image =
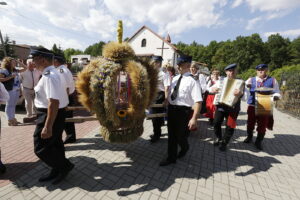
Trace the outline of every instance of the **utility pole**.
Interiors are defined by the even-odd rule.
[[[1,32],[1,29],[0,31],[0,38],[3,50],[4,55],[6,58],[7,54],[5,46]]]
[[[6,49],[4,43],[1,32],[1,29],[0,32],[0,38],[2,45],[5,58],[7,55]],[[7,3],[5,2],[0,2],[0,5],[7,5]]]

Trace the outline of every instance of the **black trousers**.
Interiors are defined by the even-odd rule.
[[[153,127],[154,137],[159,138],[161,135],[161,126],[163,126],[164,122],[164,118],[162,117],[158,117],[160,118],[153,118],[152,121]],[[165,98],[165,94],[162,90],[161,92],[158,92],[158,94],[154,102],[156,104],[162,104],[164,102]],[[161,107],[159,108],[151,108],[153,114],[157,113],[161,113],[165,112],[165,108]]]
[[[188,136],[190,132],[188,125],[192,113],[192,109],[190,107],[180,106],[174,106],[170,104],[168,107],[168,158],[166,158],[170,161],[175,161],[177,158],[178,149],[177,151],[178,145],[181,147],[181,151],[184,152],[188,151],[189,147],[188,140]]]
[[[234,133],[234,128],[229,127],[227,124],[227,122],[229,114],[228,112],[224,112],[217,110],[216,111],[214,117],[214,131],[217,138],[218,138],[227,144],[230,140],[232,136]],[[222,129],[221,127],[225,117],[226,121],[224,137],[222,134]]]
[[[76,139],[75,129],[75,125],[74,122],[67,122],[65,123],[65,127],[64,129],[66,133],[67,137],[67,139]],[[75,102],[74,101],[73,95],[69,95],[69,102],[68,106],[73,106]],[[66,118],[73,118],[73,111],[66,111],[65,114]]]
[[[47,109],[37,109],[37,121],[36,128],[34,134],[34,151],[37,156],[50,167],[55,170],[60,171],[65,171],[69,169],[70,163],[68,159],[66,159],[64,145],[62,139],[62,134],[64,129],[65,113],[65,109],[59,109],[54,123],[52,129],[52,137],[46,139],[42,139],[41,136],[42,129],[44,128],[46,117],[47,119]]]

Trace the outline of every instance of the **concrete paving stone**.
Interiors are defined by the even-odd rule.
[[[95,198],[91,196],[86,194],[87,195],[85,195],[80,199],[83,200],[95,200]],[[106,198],[110,200],[112,199],[108,197],[104,197],[103,199],[107,199]]]
[[[9,199],[17,195],[20,195],[21,193],[21,192],[17,190],[12,190],[14,191],[11,191],[7,193],[0,196],[1,200],[4,199],[2,200],[6,199]]]
[[[20,200],[25,199],[25,196],[19,193],[19,194],[16,195],[10,198],[10,200]]]
[[[167,199],[172,200],[177,199],[179,191],[179,190],[172,188]]]
[[[150,200],[158,200],[159,199],[159,195],[154,194],[152,193],[149,199]]]
[[[244,190],[238,189],[239,199],[248,199],[247,192]]]
[[[234,187],[229,187],[230,195],[231,198],[235,199],[239,199],[238,189]]]
[[[34,193],[38,195],[40,198],[44,198],[49,192],[46,188],[42,187],[39,188],[35,190],[34,189]]]
[[[151,193],[149,192],[143,192],[140,198],[140,199],[145,200],[146,200],[150,199]]]
[[[248,192],[247,194],[248,194],[249,199],[254,200],[264,200],[267,199],[263,196],[258,195],[252,192]]]

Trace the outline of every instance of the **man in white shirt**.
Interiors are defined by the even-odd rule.
[[[37,109],[37,119],[36,128],[34,134],[34,152],[39,158],[51,168],[50,173],[39,178],[39,182],[53,180],[52,184],[58,184],[63,180],[74,167],[74,166],[65,156],[65,151],[62,136],[65,120],[65,108],[68,104],[68,97],[58,72],[52,64],[53,60],[53,53],[47,49],[39,47],[35,48],[31,48],[30,54],[32,57],[37,69],[42,72],[42,77],[34,89],[36,95],[34,103]]]
[[[75,85],[72,73],[71,72],[64,64],[65,64],[65,59],[60,55],[56,54],[54,58],[54,65],[57,69],[59,72],[61,79],[65,82],[66,92],[68,94],[69,102],[68,106],[70,106],[74,105],[74,99],[72,94],[74,93],[75,89]],[[65,123],[65,127],[64,129],[66,133],[66,137],[64,141],[64,144],[77,142],[76,141],[76,135],[74,122],[67,122]],[[73,118],[73,111],[66,111],[66,118]]]
[[[159,69],[158,78],[158,87],[157,91],[158,91],[154,104],[164,104],[168,97],[168,92],[171,81],[170,82],[170,77],[168,73],[163,72],[161,67],[162,65],[162,60],[163,60],[161,56],[154,56],[152,57],[154,64],[158,71]],[[161,126],[163,126],[164,122],[164,118],[162,117],[152,118],[153,130],[154,134],[150,136],[151,138],[150,142],[154,143],[154,142],[158,141],[161,135]],[[153,108],[151,109],[152,113],[162,113],[166,110],[163,108]]]
[[[35,97],[34,88],[37,84],[39,80],[42,73],[39,71],[35,69],[35,66],[31,59],[28,59],[27,62],[27,70],[23,72],[20,74],[22,86],[22,89],[25,100],[25,105],[27,114],[27,118],[32,118],[35,114],[36,116],[36,110],[34,106],[34,99]]]
[[[174,77],[171,84],[170,89],[170,94],[168,97],[169,106],[168,104],[168,155],[167,159],[161,162],[159,166],[166,166],[176,162],[176,159],[185,156],[189,148],[188,137],[190,130],[194,130],[197,126],[197,119],[201,106],[202,100],[202,96],[199,82],[195,80],[192,76],[190,72],[190,68],[192,57],[188,56],[182,56],[177,59],[178,69],[180,74]],[[181,149],[179,153],[177,152],[178,144]],[[191,110],[193,106],[194,110]]]

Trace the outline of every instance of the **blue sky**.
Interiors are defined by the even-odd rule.
[[[292,39],[300,36],[300,0],[64,0],[39,0],[35,1],[15,0],[4,0],[8,5],[0,5],[0,29],[3,35],[7,35],[18,44],[41,45],[51,48],[54,43],[61,46],[63,49],[70,48],[75,48],[83,50],[88,46],[100,41],[116,40],[116,27],[118,19],[122,19],[124,24],[124,37],[131,37],[141,26],[145,25],[162,36],[166,36],[169,32],[173,43],[180,41],[187,43],[194,41],[206,45],[213,40],[219,41],[233,39],[240,35],[246,36],[258,32],[265,41],[271,33],[279,33],[283,36]]]

